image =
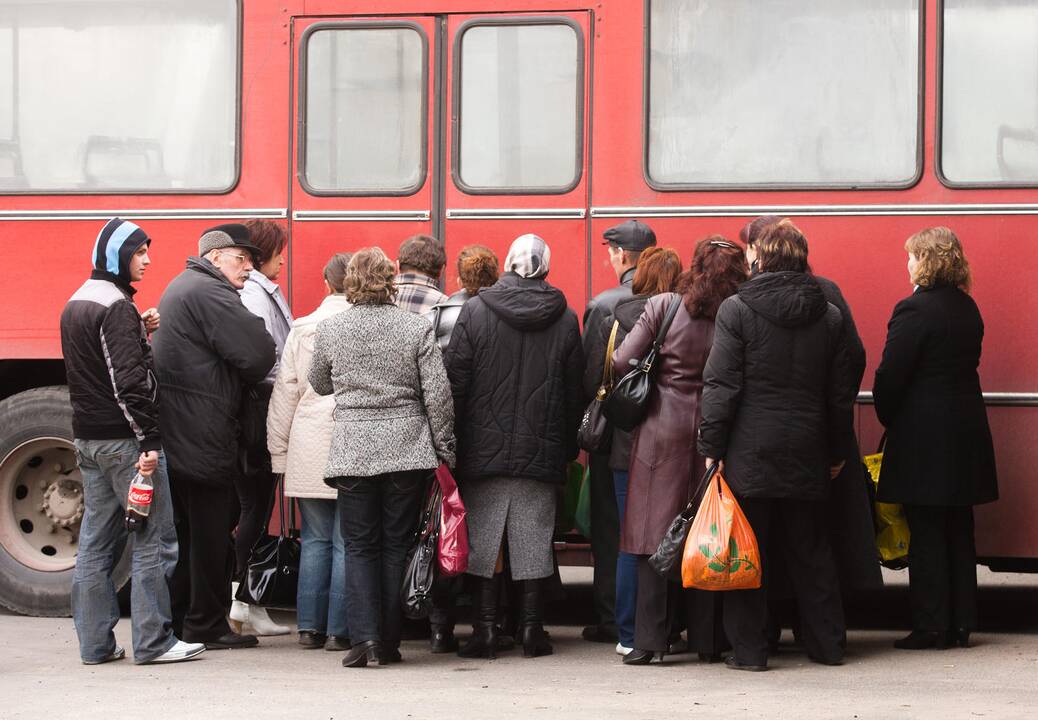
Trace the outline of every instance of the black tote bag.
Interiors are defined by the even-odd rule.
[[[666,532],[654,554],[650,556],[648,563],[655,572],[664,577],[670,576],[683,552],[688,533],[700,503],[700,497],[718,469],[718,463],[714,463],[706,471],[704,476],[685,509],[675,517]]]
[[[235,599],[252,605],[277,608],[294,608],[296,604],[301,548],[300,542],[293,534],[289,526],[294,522],[294,507],[290,506],[286,512],[284,492],[284,476],[278,475],[278,505],[280,521],[279,534],[275,536],[267,534],[260,537],[251,550],[249,560],[236,594]]]
[[[679,294],[671,303],[650,349],[637,365],[620,380],[603,404],[603,412],[610,423],[615,427],[628,432],[633,431],[644,419],[655,383],[656,361],[664,339],[678,310],[682,303],[682,298]]]
[[[432,605],[432,587],[436,577],[437,547],[442,507],[442,493],[438,482],[434,481],[431,485],[415,537],[414,543],[407,557],[403,582],[400,591],[401,602],[404,615],[412,620],[427,617]]]

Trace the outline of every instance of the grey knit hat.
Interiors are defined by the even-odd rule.
[[[203,257],[213,250],[234,247],[238,247],[246,250],[252,255],[254,263],[258,261],[261,256],[261,250],[250,242],[250,232],[244,224],[230,223],[210,228],[203,232],[199,240],[198,249],[198,257]]]

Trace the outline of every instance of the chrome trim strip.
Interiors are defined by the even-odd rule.
[[[988,204],[898,204],[854,205],[785,205],[733,206],[600,206],[591,208],[591,217],[613,218],[624,217],[747,217],[765,215],[808,216],[893,216],[964,215],[1038,215],[1038,203],[993,203]]]
[[[268,208],[252,209],[230,208],[187,208],[183,209],[103,209],[77,210],[0,210],[0,221],[93,220],[106,220],[116,216],[125,219],[157,220],[162,219],[248,219],[252,218],[275,219],[283,219],[287,217],[287,208]]]
[[[989,406],[1015,406],[1038,407],[1038,393],[1000,392],[985,392],[983,395],[985,404]],[[873,394],[870,390],[866,392],[860,392],[857,397],[857,402],[861,404],[874,404],[874,399]]]
[[[484,209],[478,208],[470,209],[446,209],[446,217],[450,219],[582,219],[586,217],[586,211],[582,208],[550,208],[546,209],[524,208]]]
[[[333,211],[299,210],[293,212],[292,219],[296,221],[326,221],[337,222],[360,221],[428,221],[431,217],[430,210],[347,210]]]

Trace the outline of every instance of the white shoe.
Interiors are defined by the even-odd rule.
[[[206,648],[204,643],[188,643],[179,639],[167,652],[153,659],[140,664],[149,664],[172,663],[190,660],[194,659],[204,652]]]
[[[246,603],[233,599],[236,595],[239,583],[232,581],[231,588],[232,605],[229,614],[229,619],[240,624],[247,622],[249,618],[249,607]]]
[[[627,647],[618,642],[615,648],[616,654],[623,656],[625,656],[632,652],[633,648]]]
[[[113,661],[116,661],[125,658],[125,649],[117,645],[113,651],[106,657],[102,659],[89,661],[85,660],[82,661],[84,665],[97,665]]]
[[[291,628],[278,624],[271,619],[266,609],[262,607],[239,603],[245,607],[245,616],[246,618],[243,622],[253,631],[252,634],[263,636],[273,636],[289,634],[291,632]],[[234,609],[232,606],[232,619],[238,619],[234,617]]]

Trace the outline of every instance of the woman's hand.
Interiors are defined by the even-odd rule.
[[[718,472],[723,473],[725,465],[723,460],[719,461],[711,458],[705,458],[705,469],[709,470],[709,469],[713,464],[718,463]]]

